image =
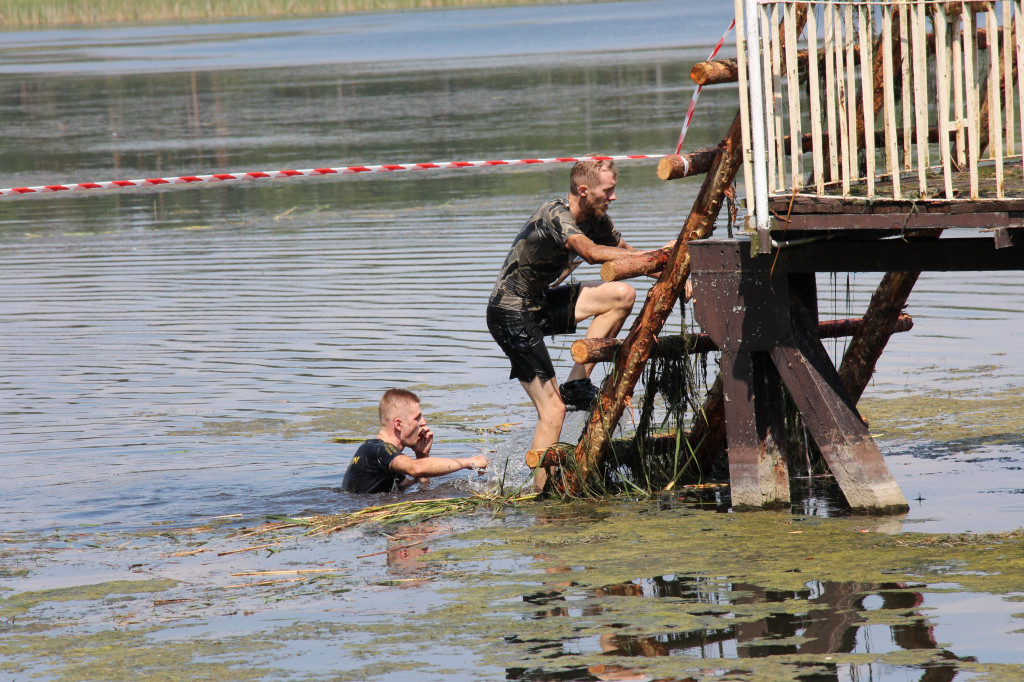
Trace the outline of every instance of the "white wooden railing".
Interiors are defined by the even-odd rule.
[[[823,0],[799,3],[794,0],[735,0],[747,200],[759,224],[767,220],[766,199],[783,194],[861,198],[972,200],[983,194],[995,198],[1024,196],[1020,170],[1022,143],[1019,125],[1024,104],[1024,37],[1021,0],[958,3],[933,0]],[[955,179],[964,181],[964,190],[954,189]],[[1016,164],[1016,174],[1007,174],[1009,164]]]

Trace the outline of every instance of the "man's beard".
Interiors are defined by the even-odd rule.
[[[581,203],[581,207],[586,218],[591,219],[601,220],[607,215],[607,206],[597,205],[596,202],[592,202],[589,197],[584,197]]]

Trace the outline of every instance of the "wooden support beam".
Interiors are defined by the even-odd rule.
[[[581,364],[610,361],[621,346],[622,340],[614,338],[598,338],[590,339],[584,338],[573,341],[570,350],[573,361]],[[820,338],[838,338],[855,335],[866,324],[862,317],[819,321],[818,332]],[[718,347],[708,334],[699,333],[688,336],[689,344],[685,349],[685,353],[696,354],[717,351]],[[910,315],[902,314],[897,310],[895,319],[889,322],[889,333],[897,333],[909,331],[913,326],[913,320]],[[661,357],[664,341],[670,342],[672,348],[678,348],[684,337],[674,335],[657,338],[652,357]]]
[[[694,312],[698,321],[721,349],[719,376],[723,395],[722,414],[728,439],[730,484],[734,506],[741,508],[769,508],[788,505],[790,497],[786,464],[777,446],[782,442],[782,385],[766,351],[786,337],[789,326],[784,273],[777,282],[768,268],[742,268],[750,245],[734,240],[715,240],[715,246],[709,249],[706,241],[696,247],[698,275],[694,277]]]
[[[729,465],[731,500],[733,508],[738,510],[784,508],[790,505],[789,475],[784,455],[778,446],[785,438],[782,385],[768,355],[764,352],[726,351],[721,354],[721,374],[723,378],[724,394],[730,398],[724,402],[724,413],[729,439]]]
[[[998,249],[994,238],[997,233],[993,232],[984,237],[948,238],[944,239],[922,238],[836,242],[825,242],[789,246],[779,251],[775,262],[776,267],[795,272],[873,272],[904,271],[944,271],[948,272],[1018,270],[1024,269],[1024,229],[1008,230],[1011,246]]]
[[[829,358],[817,334],[817,296],[813,271],[791,271],[769,259],[755,259],[749,255],[749,246],[735,240],[707,240],[693,247],[699,275],[695,277],[695,312],[699,321],[721,348],[722,403],[729,446],[730,479],[734,506],[773,507],[789,501],[788,481],[783,483],[785,465],[777,446],[780,441],[778,408],[782,383],[798,407],[805,424],[852,507],[877,512],[905,511],[906,503]]]
[[[702,472],[710,471],[719,455],[726,447],[726,428],[724,402],[724,388],[721,374],[719,374],[708,391],[701,409],[695,417],[688,435],[688,440],[693,455],[691,459],[694,473],[698,475]]]
[[[851,507],[855,509],[877,513],[903,513],[910,508],[855,407],[855,403],[844,389],[837,372],[820,340],[814,338],[807,332],[813,316],[799,296],[791,296],[790,301],[792,327],[789,339],[773,347],[769,352],[776,367],[807,428]],[[807,275],[811,283],[814,276]]]
[[[873,374],[876,364],[892,333],[897,332],[898,320],[908,316],[901,313],[921,272],[908,272],[890,271],[885,274],[873,295],[860,325],[853,335],[840,364],[839,375],[842,384],[854,403],[858,402]]]

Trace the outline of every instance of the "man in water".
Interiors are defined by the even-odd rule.
[[[592,264],[615,260],[635,252],[614,227],[606,209],[616,197],[617,170],[611,160],[586,159],[576,163],[570,172],[568,197],[550,200],[539,208],[518,233],[502,267],[488,303],[487,322],[491,335],[511,361],[511,377],[519,380],[538,411],[538,420],[530,449],[544,449],[558,441],[567,407],[578,411],[592,408],[599,391],[589,378],[595,363],[575,364],[560,389],[555,377],[555,370],[542,336],[574,333],[577,323],[592,317],[587,338],[612,338],[618,333],[632,309],[636,293],[632,286],[622,282],[592,282],[555,286],[571,273],[576,256]],[[541,490],[548,475],[539,467],[535,474],[535,485]]]
[[[342,486],[347,492],[362,493],[386,493],[401,490],[416,482],[466,469],[486,469],[487,459],[481,455],[465,458],[430,457],[434,437],[423,416],[419,399],[414,393],[401,389],[389,389],[382,397],[379,405],[380,431],[376,438],[369,439],[358,448],[345,474]],[[400,453],[406,446],[412,450],[414,458]]]

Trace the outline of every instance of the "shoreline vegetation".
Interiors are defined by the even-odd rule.
[[[227,0],[181,0],[171,3],[152,0],[0,0],[0,25],[6,30],[64,27],[95,26],[113,24],[161,24],[187,22],[313,17],[361,12],[494,7],[551,4],[551,0]]]

